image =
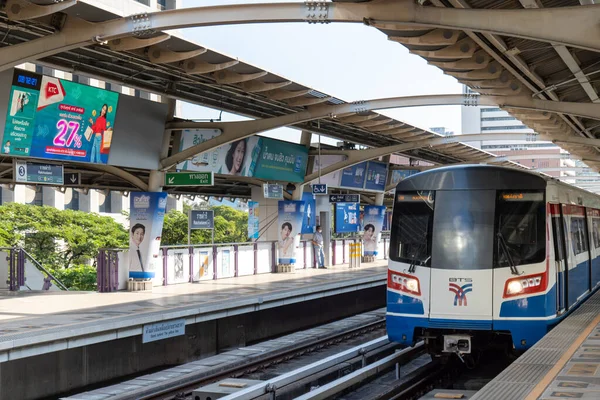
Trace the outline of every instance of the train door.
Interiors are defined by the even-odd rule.
[[[565,229],[566,225],[562,214],[560,205],[551,204],[552,229],[555,259],[556,281],[556,296],[557,314],[560,315],[566,311],[567,297],[566,271],[568,265],[566,255]]]
[[[462,327],[467,326],[464,321],[468,319],[471,329],[491,329],[493,306],[491,294],[493,289],[493,261],[494,227],[495,190],[436,191],[436,208],[432,241],[430,308],[430,327],[442,326],[447,327],[452,325],[452,320],[459,320]]]
[[[585,220],[585,208],[572,205],[562,205],[563,211],[563,216],[566,223],[567,251],[567,262],[568,266],[567,271],[567,298],[568,300],[567,307],[571,307],[584,295],[589,291],[589,267],[588,238]]]

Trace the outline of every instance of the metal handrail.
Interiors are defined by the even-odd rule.
[[[33,263],[38,269],[39,270],[43,271],[49,277],[60,287],[64,290],[68,292],[68,288],[59,280],[55,277],[42,265],[31,255],[25,250],[25,249],[21,248],[20,249]]]

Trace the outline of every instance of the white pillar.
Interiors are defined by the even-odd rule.
[[[331,248],[331,233],[332,229],[331,224],[331,204],[328,196],[315,196],[316,200],[316,206],[315,215],[319,216],[318,224],[321,226],[322,230],[323,242],[324,250],[325,266],[330,266],[332,257]]]
[[[52,207],[56,208],[60,210],[64,210],[64,194],[58,190],[52,187],[42,186],[43,194],[43,205]]]
[[[162,192],[162,188],[164,184],[165,174],[163,171],[153,170],[151,172],[150,170],[148,189],[149,192]]]
[[[278,207],[278,200],[272,199],[265,199],[264,196],[262,187],[257,187],[253,186],[251,189],[251,200],[259,203],[259,222],[260,236],[258,241],[277,241],[278,239],[279,230],[277,225]],[[270,224],[268,228],[264,231],[265,227]]]

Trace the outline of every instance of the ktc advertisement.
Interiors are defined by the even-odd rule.
[[[253,177],[266,180],[290,182],[303,182],[305,175],[308,158],[308,149],[304,146],[263,137],[254,136],[249,138],[239,140],[219,147],[211,151],[202,153],[180,164],[176,167],[181,170],[192,171],[211,171],[217,174],[234,175]],[[220,135],[222,131],[216,130],[183,130],[180,151],[211,139]]]
[[[370,190],[381,191],[385,191],[386,182],[387,176],[387,164],[371,161],[369,161],[367,168],[366,179],[364,188]]]
[[[335,203],[335,232],[338,233],[359,232],[359,203]]]
[[[129,266],[129,278],[138,279],[153,279],[158,268],[162,268],[162,260],[159,255],[160,251],[160,244],[165,211],[167,202],[167,193],[151,192],[131,192],[130,197],[130,235]]]
[[[367,161],[347,168],[343,169],[340,183],[340,187],[344,187],[362,189],[364,188],[366,171],[367,167]]]
[[[1,154],[52,159],[56,160],[86,162],[103,164],[107,163],[112,140],[114,123],[118,104],[119,94],[101,89],[76,83],[66,80],[41,75],[21,70],[15,69],[2,145]]]
[[[300,241],[300,233],[302,225],[305,208],[305,203],[302,201],[278,201],[278,227],[280,230],[278,244],[278,265],[284,265],[295,264],[296,260],[296,249]]]
[[[378,244],[383,227],[386,211],[386,206],[377,206],[369,205],[364,207],[364,224],[363,247],[365,256],[377,256],[378,252]]]
[[[248,237],[251,239],[259,239],[259,202],[249,201],[248,204],[249,209],[248,224]]]
[[[305,203],[305,210],[303,220],[301,234],[314,234],[316,226],[315,220],[316,222],[316,204],[315,197],[312,193],[304,192],[302,198]]]

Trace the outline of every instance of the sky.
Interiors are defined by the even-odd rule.
[[[208,48],[346,101],[429,94],[458,94],[462,92],[462,88],[455,78],[445,75],[436,67],[428,65],[422,58],[411,54],[400,44],[390,41],[379,31],[361,24],[326,24],[287,23],[283,24],[259,24],[193,28],[180,31],[185,38]],[[434,107],[418,107],[379,111],[384,115],[427,129],[442,126],[457,133],[461,133],[460,106],[438,106]],[[183,0],[183,7],[274,2],[285,2],[278,0]],[[219,117],[219,111],[186,104],[183,108],[183,117],[191,119],[206,119]],[[298,130],[282,129],[269,132],[268,136],[294,141],[299,140]],[[223,120],[229,121],[246,119],[224,113]]]

